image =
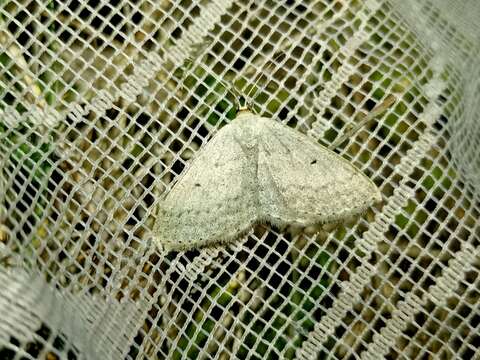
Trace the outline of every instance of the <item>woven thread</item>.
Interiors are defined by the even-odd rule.
[[[479,9],[476,1],[286,1],[204,1],[26,2],[15,0],[0,4],[0,319],[0,354],[12,359],[61,358],[97,359],[286,358],[417,358],[432,357],[469,359],[478,357],[479,254],[478,95],[479,26],[474,21]],[[159,200],[168,194],[212,136],[235,116],[232,86],[247,98],[256,112],[326,144],[335,143],[356,122],[388,97],[397,99],[392,106],[355,134],[337,152],[375,182],[382,192],[383,204],[341,224],[302,228],[259,225],[231,244],[185,252],[166,253],[151,236]]]

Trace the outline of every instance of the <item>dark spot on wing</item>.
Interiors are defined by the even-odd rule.
[[[312,165],[317,163],[317,160],[315,159],[311,161],[310,164]]]
[[[202,186],[198,183],[193,184],[197,187],[198,187]]]

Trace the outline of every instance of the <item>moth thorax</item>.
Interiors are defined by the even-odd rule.
[[[248,108],[244,107],[242,109],[241,107],[237,113],[236,118],[239,118],[237,119],[253,116],[253,114]]]

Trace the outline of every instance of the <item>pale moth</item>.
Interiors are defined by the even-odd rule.
[[[372,181],[344,158],[299,132],[272,119],[256,115],[247,107],[241,107],[235,119],[219,130],[205,146],[196,154],[173,187],[160,202],[154,233],[155,239],[163,250],[187,250],[234,241],[251,230],[256,224],[267,223],[280,228],[289,225],[307,226],[338,221],[362,213],[372,205],[381,201],[381,193]],[[390,103],[386,102],[371,112],[361,123],[365,123],[385,110]],[[345,135],[333,145],[343,142]]]

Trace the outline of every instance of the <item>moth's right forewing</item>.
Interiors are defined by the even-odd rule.
[[[262,138],[258,142],[263,145],[259,147],[259,178],[262,185],[260,191],[264,215],[272,217],[272,222],[287,224],[296,223],[306,225],[340,220],[349,216],[359,214],[381,199],[379,190],[372,181],[350,163],[335,153],[316,143],[310,138],[286,126],[268,119],[262,119]]]

